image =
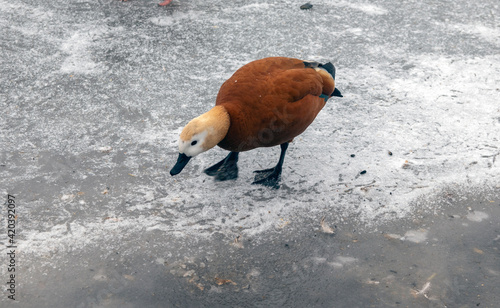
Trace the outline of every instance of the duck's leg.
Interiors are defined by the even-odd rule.
[[[281,152],[280,156],[279,161],[275,167],[269,169],[253,171],[258,174],[255,176],[253,184],[259,184],[270,187],[275,188],[279,188],[279,182],[281,178],[282,167],[287,148],[289,143],[285,142],[286,143],[280,144]]]
[[[236,179],[238,176],[238,169],[237,165],[239,152],[230,152],[227,157],[222,160],[216,164],[204,170],[205,173],[210,176],[214,176],[215,180],[222,181],[233,179]]]

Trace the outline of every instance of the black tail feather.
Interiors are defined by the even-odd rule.
[[[336,88],[335,87],[334,91],[331,96],[343,97],[343,96],[340,91]]]

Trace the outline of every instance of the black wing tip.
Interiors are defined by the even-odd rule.
[[[304,66],[307,68],[315,68],[320,66],[321,64],[315,61],[303,61]]]

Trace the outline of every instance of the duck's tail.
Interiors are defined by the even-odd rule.
[[[323,64],[313,61],[303,61],[306,68],[307,67],[314,68],[320,75],[323,79],[323,84],[325,85],[323,90],[323,94],[327,100],[330,96],[344,97],[341,93],[335,86],[335,76],[336,70],[333,64],[330,62]]]
[[[319,64],[318,66],[319,68],[323,68],[325,70],[335,79],[335,74],[336,70],[334,66],[331,62],[329,62],[325,64]]]

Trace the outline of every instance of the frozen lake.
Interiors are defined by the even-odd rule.
[[[0,189],[5,202],[9,194],[16,198],[16,303],[20,307],[495,307],[500,303],[500,4],[496,1],[317,1],[309,11],[299,9],[306,1],[222,1],[174,0],[170,6],[158,8],[156,0],[42,1],[0,1]],[[220,85],[241,66],[255,59],[282,56],[332,63],[337,67],[336,82],[344,97],[330,99],[313,124],[288,147],[279,191],[251,184],[254,170],[275,166],[280,147],[254,150],[240,154],[238,180],[217,183],[201,171],[228,155],[219,147],[193,158],[181,174],[171,178],[169,171],[177,158],[179,133],[188,121],[212,108]],[[8,282],[8,233],[1,232],[0,280]],[[0,306],[10,307],[14,302],[3,292]],[[334,230],[334,235],[321,231],[321,218]],[[1,209],[2,224],[7,226],[7,206]]]

